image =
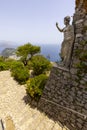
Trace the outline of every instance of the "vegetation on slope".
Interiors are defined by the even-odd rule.
[[[45,74],[40,74],[40,75],[33,77],[35,78],[30,78],[27,82],[26,88],[27,94],[28,94],[33,98],[36,100],[38,100],[42,94],[43,92],[44,87],[48,78]]]
[[[25,66],[26,66],[30,58],[31,59],[33,56],[34,55],[40,52],[40,47],[39,46],[35,46],[29,43],[26,44],[22,46],[19,46],[17,49],[17,53],[16,51],[17,56],[20,56],[21,58],[21,60]]]
[[[0,71],[5,70],[10,70],[11,72],[11,74],[18,83],[22,84],[26,84],[26,90],[27,94],[31,96],[32,98],[36,100],[39,99],[43,91],[45,85],[48,78],[48,72],[49,72],[51,68],[51,64],[49,60],[48,60],[44,57],[41,55],[35,55],[40,52],[40,47],[38,46],[33,46],[32,44],[28,43],[24,45],[18,47],[17,50],[16,54],[19,56],[20,56],[20,60],[16,60],[8,59],[1,57],[0,58]],[[34,73],[31,73],[31,69],[32,71]]]

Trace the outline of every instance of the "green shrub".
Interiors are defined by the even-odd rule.
[[[13,71],[18,68],[19,68],[23,69],[24,67],[23,63],[19,61],[13,61],[11,64],[11,70]]]
[[[8,59],[5,60],[3,57],[0,57],[0,71],[7,70],[9,70],[10,69],[12,64],[14,61],[16,62],[18,61]]]
[[[17,62],[17,60],[11,59],[6,59],[5,62],[12,64],[13,62]]]
[[[44,57],[41,55],[36,55],[38,56],[34,56],[31,61],[32,63],[32,65],[34,72],[35,75],[39,75],[46,72],[46,71],[50,70],[52,66],[49,60],[48,60]]]
[[[29,61],[28,62],[28,63],[26,67],[30,70],[32,70],[33,69],[31,60]]]
[[[14,62],[11,67],[11,69],[12,73],[11,73],[15,80],[16,80],[21,84],[25,84],[29,77],[29,72],[27,68],[25,67],[24,67],[23,63],[19,62]]]
[[[9,66],[4,62],[0,62],[0,71],[7,70],[9,69]]]
[[[4,57],[0,56],[0,62],[4,62]]]
[[[40,75],[35,77],[28,80],[27,83],[26,88],[27,94],[28,94],[33,98],[36,100],[38,100],[42,94],[44,87],[48,78],[46,75],[42,74]]]
[[[11,69],[12,64],[15,62],[16,62],[18,61],[7,59],[9,60],[7,60],[3,62],[7,65],[8,69]]]

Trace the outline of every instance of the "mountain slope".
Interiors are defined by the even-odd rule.
[[[16,52],[16,49],[12,48],[5,48],[1,53],[2,56],[7,57],[11,56],[12,55]]]

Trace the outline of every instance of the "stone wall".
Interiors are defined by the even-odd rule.
[[[76,0],[76,9],[79,5],[80,1],[84,2],[83,3],[83,7],[86,11],[87,14],[87,0]]]
[[[46,85],[42,96],[38,105],[39,110],[40,109],[50,116],[53,120],[58,121],[60,122],[62,126],[66,126],[67,128],[65,129],[74,130],[87,130],[87,15],[83,9],[79,6],[81,8],[76,8],[75,13],[73,18],[73,22],[75,33],[75,40],[73,48],[72,59],[71,65],[70,69],[66,69],[65,67],[60,67],[62,66],[57,65],[53,67],[48,81]]]
[[[39,103],[39,108],[41,109],[50,116],[53,120],[58,121],[64,126],[71,130],[87,130],[87,116],[86,118],[87,112],[87,90],[86,92],[87,86],[85,85],[84,85],[87,81],[82,80],[84,81],[79,85],[78,80],[78,76],[74,75],[72,72],[67,70],[68,69],[57,67],[53,67],[51,72],[50,77],[44,91]]]

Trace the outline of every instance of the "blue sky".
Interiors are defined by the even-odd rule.
[[[28,43],[26,42],[37,43],[56,43],[60,44],[63,39],[63,38],[62,34],[56,29],[55,23],[58,22],[60,27],[64,27],[63,20],[63,18],[67,15],[68,15],[72,16],[74,12],[74,8],[75,2],[74,0],[0,0],[0,41],[10,41],[18,43]]]

